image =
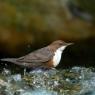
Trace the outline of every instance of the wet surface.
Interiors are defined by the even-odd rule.
[[[55,69],[47,70],[39,70],[41,69],[31,71],[29,72],[23,71],[23,75],[22,73],[12,73],[11,70],[4,68],[0,74],[0,95],[94,95],[95,93],[94,88],[95,90],[95,73],[93,68],[75,67],[70,68],[72,69],[63,69],[59,70]]]

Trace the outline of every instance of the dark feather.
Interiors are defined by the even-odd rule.
[[[42,65],[44,63],[50,60],[50,58],[51,60],[54,54],[51,50],[50,52],[50,49],[46,47],[41,49],[40,49],[28,54],[28,55],[23,56],[18,58],[9,58],[1,59],[1,61],[5,61],[9,62],[23,66],[28,67],[38,67]]]
[[[26,62],[31,63],[38,63],[39,62],[40,63],[49,61],[53,56],[55,54],[51,51],[50,50],[50,49],[46,47],[41,49],[40,49],[29,54],[25,56],[21,57],[16,60],[19,62],[24,62],[28,63]]]

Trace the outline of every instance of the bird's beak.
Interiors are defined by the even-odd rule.
[[[67,47],[69,45],[73,45],[75,43],[67,43]]]

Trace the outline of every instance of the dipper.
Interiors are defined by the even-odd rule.
[[[7,58],[1,59],[1,61],[10,62],[24,67],[31,68],[37,68],[41,67],[46,68],[53,68],[57,66],[60,62],[62,54],[62,52],[67,46],[73,44],[71,43],[67,43],[61,40],[58,40],[51,43],[51,44],[43,48],[39,49],[24,56],[17,58]]]

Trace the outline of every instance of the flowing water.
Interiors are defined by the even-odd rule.
[[[28,72],[23,73],[25,74],[17,73],[10,73],[12,72],[8,69],[3,69],[3,70],[0,74],[0,95],[95,95],[95,72],[94,68],[75,67],[74,67],[70,69],[56,70],[57,69],[46,70],[35,70]]]

